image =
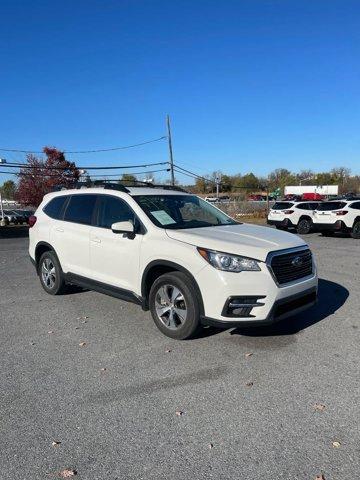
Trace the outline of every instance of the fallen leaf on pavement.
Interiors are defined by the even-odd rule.
[[[80,323],[85,324],[88,322],[85,320],[84,320]]]
[[[174,413],[178,416],[180,416],[184,415],[185,412],[180,410],[178,410]]]
[[[332,442],[332,446],[335,448],[339,448],[341,445],[341,443],[337,441],[333,441],[335,442]]]
[[[79,343],[79,346],[82,347],[86,346],[86,342],[83,342]]]
[[[52,444],[53,447],[56,447],[60,445],[62,443],[58,441],[53,441]]]
[[[100,371],[105,372],[106,370],[106,368],[101,368]]]
[[[48,331],[48,334],[53,334],[55,332],[53,331]]]
[[[251,387],[255,384],[252,382],[247,382],[245,385],[248,387]]]
[[[208,446],[209,449],[212,449],[214,446],[211,442]]]
[[[171,349],[167,349],[166,348],[165,353],[170,353],[171,351]]]
[[[249,352],[245,354],[245,358],[246,356],[247,358],[252,356],[254,354],[251,352]]]
[[[58,473],[61,478],[68,478],[77,475],[77,472],[75,470],[69,469],[65,469]]]
[[[322,411],[326,408],[324,404],[319,403],[315,403],[314,408],[315,410]]]

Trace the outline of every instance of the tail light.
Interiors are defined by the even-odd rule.
[[[28,223],[30,228],[34,226],[37,220],[37,217],[33,215],[31,215],[28,220]]]
[[[342,216],[347,214],[348,212],[349,211],[342,210],[340,211],[333,211],[333,213],[334,213],[338,216]]]
[[[290,214],[294,213],[294,210],[285,210],[284,213],[285,214],[289,215]]]

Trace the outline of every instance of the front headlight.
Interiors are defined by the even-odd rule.
[[[198,248],[198,251],[203,258],[214,267],[220,270],[225,271],[233,272],[250,271],[261,271],[260,267],[257,261],[253,259],[241,256],[236,255],[232,255],[225,253],[208,250],[202,248]]]

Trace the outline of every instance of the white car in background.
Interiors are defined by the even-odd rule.
[[[360,239],[360,198],[336,200],[320,203],[314,214],[313,220],[315,229],[320,232],[325,236],[331,236],[336,232],[347,232],[351,234],[353,238]]]
[[[276,228],[286,230],[290,228],[295,228],[298,234],[307,234],[313,229],[314,213],[321,202],[315,201],[278,201],[270,208],[267,224],[276,226]]]

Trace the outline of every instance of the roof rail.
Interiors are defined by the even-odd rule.
[[[153,184],[149,182],[136,180],[134,181],[123,181],[95,180],[93,181],[79,181],[75,183],[73,187],[68,187],[64,185],[58,185],[53,187],[52,192],[59,191],[66,189],[76,189],[98,187],[102,187],[105,189],[120,191],[125,193],[129,193],[129,188],[136,187],[140,187],[157,188],[167,190],[180,191],[178,192],[188,193],[187,191],[178,186]]]

